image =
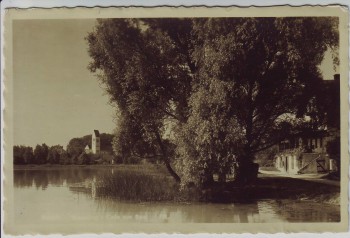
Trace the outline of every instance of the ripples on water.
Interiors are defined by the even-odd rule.
[[[159,202],[138,202],[122,201],[112,196],[99,196],[99,178],[111,174],[121,172],[111,168],[87,168],[71,167],[73,168],[14,170],[14,180],[15,220],[20,223],[42,222],[42,224],[75,222],[79,221],[96,222],[103,224],[129,222],[186,223],[190,222],[201,223],[260,223],[283,222],[339,222],[339,206],[327,205],[309,202],[300,202],[286,199],[280,200],[260,200],[245,204],[239,204],[186,203],[165,201]],[[132,190],[132,183],[121,182]],[[159,185],[155,183],[154,189]],[[147,183],[152,183],[152,178]]]

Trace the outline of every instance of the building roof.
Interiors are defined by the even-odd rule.
[[[98,130],[94,130],[94,134],[97,138],[98,136],[99,138],[100,134]]]

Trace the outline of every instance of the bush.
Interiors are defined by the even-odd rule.
[[[100,163],[105,164],[110,164],[115,163],[116,160],[114,155],[109,153],[104,153],[106,154],[101,154],[100,157]]]
[[[99,155],[90,154],[82,153],[83,154],[79,155],[76,161],[76,164],[82,165],[83,164],[85,165],[94,164],[96,160],[100,159]]]

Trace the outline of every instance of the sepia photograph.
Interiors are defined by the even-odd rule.
[[[148,232],[211,232],[259,232],[348,231],[348,207],[348,104],[348,10],[337,7],[279,7],[262,9],[216,8],[173,8],[47,9],[10,9],[5,17],[4,139],[5,157],[3,162],[4,180],[5,232],[11,234],[52,234]]]

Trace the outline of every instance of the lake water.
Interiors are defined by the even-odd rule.
[[[339,206],[328,205],[309,202],[304,202],[288,200],[261,200],[246,204],[179,203],[170,202],[134,203],[96,196],[96,190],[92,185],[97,178],[103,174],[117,172],[111,168],[97,168],[69,167],[71,168],[14,170],[14,218],[15,224],[22,224],[59,225],[81,223],[91,224],[91,223],[107,225],[127,223],[259,223],[292,222],[334,222],[339,221]]]

